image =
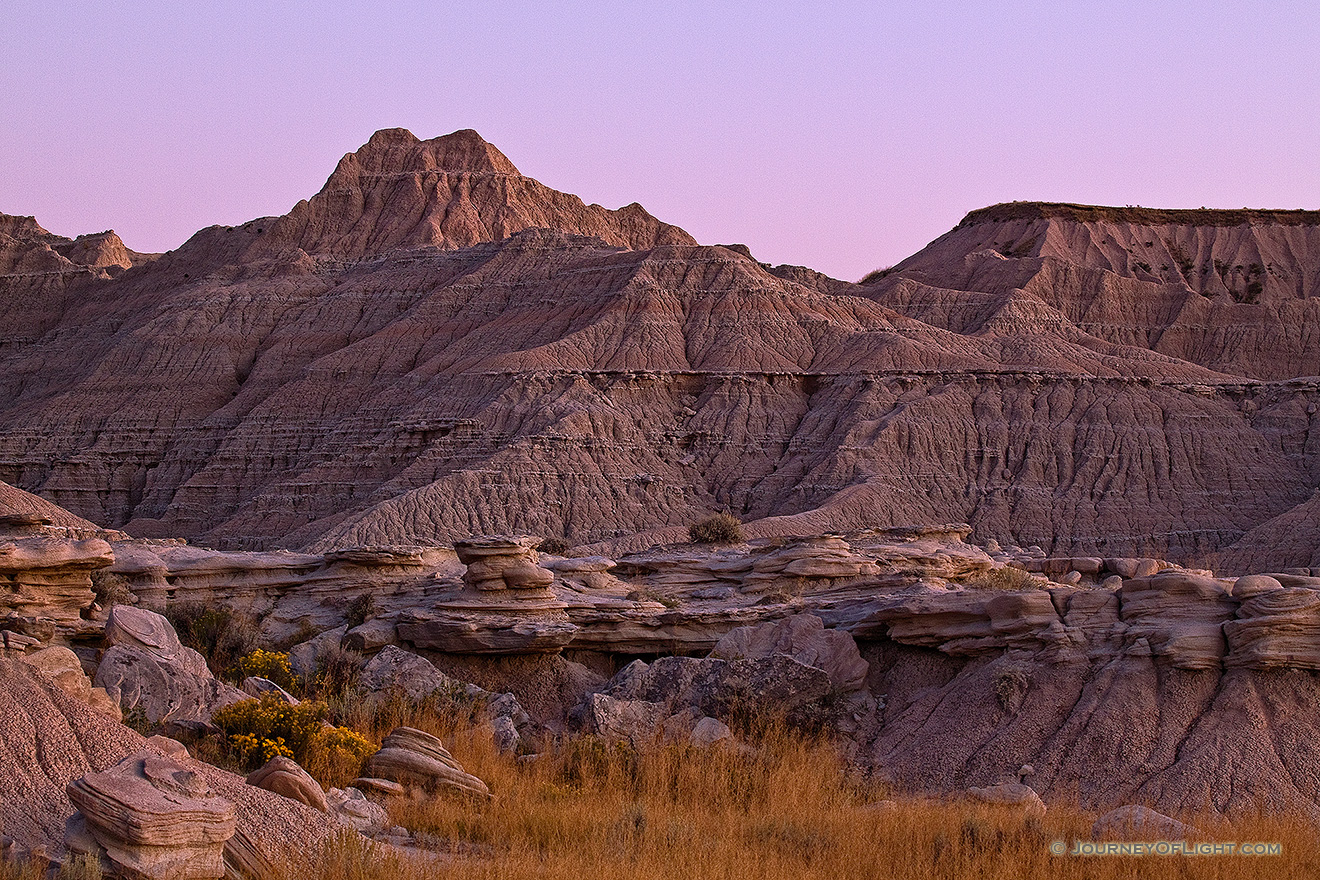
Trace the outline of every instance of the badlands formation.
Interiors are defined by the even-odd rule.
[[[800,267],[759,264],[742,246],[704,246],[634,204],[614,212],[542,186],[470,130],[427,141],[390,129],[341,161],[321,192],[283,216],[206,229],[167,255],[136,254],[110,232],[66,240],[28,218],[0,216],[0,702],[3,760],[28,768],[0,800],[6,853],[83,854],[126,876],[268,876],[346,830],[413,847],[376,803],[418,791],[480,799],[494,795],[430,734],[402,726],[385,737],[352,787],[325,791],[293,761],[279,757],[245,779],[195,759],[180,742],[216,730],[216,714],[253,694],[289,696],[266,679],[221,682],[165,619],[184,606],[258,620],[260,647],[288,652],[295,674],[311,676],[332,657],[352,658],[363,694],[465,694],[501,750],[529,756],[570,735],[751,750],[742,733],[761,715],[830,734],[853,768],[900,791],[1025,804],[1231,816],[1266,810],[1320,817],[1320,536],[1320,437],[1311,430],[1320,404],[1320,214],[1278,211],[1162,211],[1019,203],[979,210],[919,254],[852,285]],[[719,510],[738,516],[746,536],[691,543],[687,526]]]
[[[1315,288],[1320,274],[1320,214],[1293,212],[1168,212],[1011,204],[978,212],[919,254],[858,286],[798,267],[761,265],[742,247],[704,246],[635,205],[609,212],[529,179],[470,130],[427,141],[389,129],[341,161],[320,192],[285,215],[203,230],[174,252],[152,257],[128,252],[112,233],[63,240],[24,217],[0,225],[0,478],[101,525],[142,537],[183,537],[224,548],[326,550],[366,544],[441,544],[473,534],[531,533],[632,550],[680,537],[691,521],[726,508],[759,537],[919,523],[968,522],[976,539],[1039,547],[1054,555],[1148,555],[1230,571],[1318,565],[1312,524],[1320,467],[1313,425],[1320,400]]]

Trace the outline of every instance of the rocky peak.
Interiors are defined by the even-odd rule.
[[[255,220],[242,228],[264,236],[253,243],[256,255],[271,255],[299,248],[307,253],[351,257],[373,256],[397,249],[427,247],[457,249],[503,239],[528,228],[546,228],[600,239],[610,245],[632,249],[647,249],[666,244],[690,245],[697,243],[679,228],[658,221],[637,204],[613,211],[549,188],[523,175],[502,153],[473,130],[462,130],[430,140],[420,140],[406,129],[378,130],[362,148],[343,157],[321,191],[309,201],[300,202],[289,214],[270,223]]]
[[[87,266],[93,268],[107,268],[112,266],[124,269],[134,266],[133,255],[113,229],[104,232],[79,236],[66,244],[55,245],[55,250],[75,265]]]
[[[328,189],[342,172],[348,173],[350,169],[367,174],[409,174],[439,171],[478,174],[521,174],[511,161],[473,130],[463,129],[444,136],[422,141],[405,128],[379,130],[356,152],[347,154],[327,185]]]
[[[33,216],[11,215],[0,213],[0,235],[5,235],[15,238],[28,238],[47,237],[52,234],[39,225]]]
[[[145,258],[129,250],[113,230],[81,236],[71,239],[51,233],[45,229],[31,216],[19,216],[0,213],[0,274],[33,274],[49,272],[65,272],[83,268],[100,269],[126,269],[134,265],[134,257]]]

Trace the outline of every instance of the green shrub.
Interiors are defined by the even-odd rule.
[[[339,700],[354,695],[357,690],[358,681],[365,659],[362,654],[339,645],[334,645],[322,649],[315,659],[316,671],[303,682],[303,690],[309,695],[321,700]]]
[[[136,603],[136,598],[127,584],[127,579],[120,575],[104,569],[91,571],[91,578],[96,597],[95,600],[102,608],[107,610],[117,604],[132,604]]]
[[[551,555],[562,556],[572,547],[565,538],[559,537],[547,537],[541,541],[537,548],[539,552]]]
[[[740,543],[745,539],[741,527],[741,522],[735,517],[728,513],[720,513],[693,524],[689,528],[690,540],[697,543],[719,544]]]
[[[993,682],[993,691],[998,703],[1003,710],[1009,712],[1016,712],[1020,706],[1030,686],[1030,680],[1021,670],[1003,670],[997,673]]]
[[[981,573],[966,582],[965,587],[976,589],[1014,591],[1038,588],[1037,580],[1025,570],[1010,566],[1001,566]]]
[[[374,615],[376,610],[373,596],[368,592],[351,601],[345,608],[345,623],[350,630],[359,626]]]
[[[259,634],[255,620],[248,616],[236,614],[225,606],[211,606],[195,602],[183,602],[169,606],[164,613],[184,645],[198,651],[206,658],[213,672],[220,674],[232,667],[240,658],[255,650]]]

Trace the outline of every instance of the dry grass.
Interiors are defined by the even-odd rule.
[[[689,526],[689,537],[692,542],[711,544],[730,544],[742,542],[745,538],[740,520],[726,512],[710,516]]]
[[[965,586],[974,589],[1012,591],[1032,589],[1038,588],[1040,584],[1038,580],[1025,570],[1006,565],[989,569],[967,580]]]
[[[901,798],[894,809],[869,807],[886,794],[880,787],[849,774],[828,743],[772,732],[754,754],[666,747],[641,752],[588,739],[572,740],[528,765],[500,755],[480,734],[452,732],[424,719],[410,719],[440,733],[466,768],[485,780],[497,797],[489,803],[440,798],[390,804],[395,821],[420,833],[444,854],[408,865],[345,840],[325,856],[322,877],[355,880],[405,876],[556,880],[670,878],[837,880],[844,878],[1096,878],[1204,878],[1320,876],[1320,850],[1313,828],[1301,821],[1257,820],[1221,830],[1216,839],[1281,842],[1283,855],[1263,857],[1075,857],[1050,855],[1050,842],[1087,839],[1094,815],[1078,810],[1054,809],[1041,821],[981,805]]]

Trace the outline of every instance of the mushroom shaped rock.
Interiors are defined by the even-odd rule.
[[[454,547],[459,559],[467,568],[463,576],[464,583],[473,589],[482,591],[513,590],[546,592],[554,580],[554,573],[541,566],[535,548],[542,540],[535,536],[477,536],[466,540],[455,541]]]
[[[567,616],[566,605],[550,588],[554,581],[554,573],[540,565],[534,548],[541,540],[534,536],[481,536],[454,542],[459,561],[468,566],[463,575],[464,589],[437,598],[428,611],[404,613],[395,627],[399,639],[418,648],[461,654],[516,654],[557,652],[574,638],[579,629]]]
[[[406,727],[398,727],[383,740],[381,749],[368,760],[367,769],[371,776],[398,782],[406,787],[422,789],[428,791],[448,791],[484,798],[489,798],[489,789],[480,779],[467,773],[445,748],[439,739],[422,731]]]
[[[89,774],[68,784],[67,795],[79,813],[69,822],[68,839],[71,847],[86,852],[88,842],[93,840],[100,854],[123,876],[158,880],[212,880],[224,874],[223,851],[236,829],[235,808],[229,800],[214,796],[205,778],[170,759],[151,753],[132,755],[106,771]]]

